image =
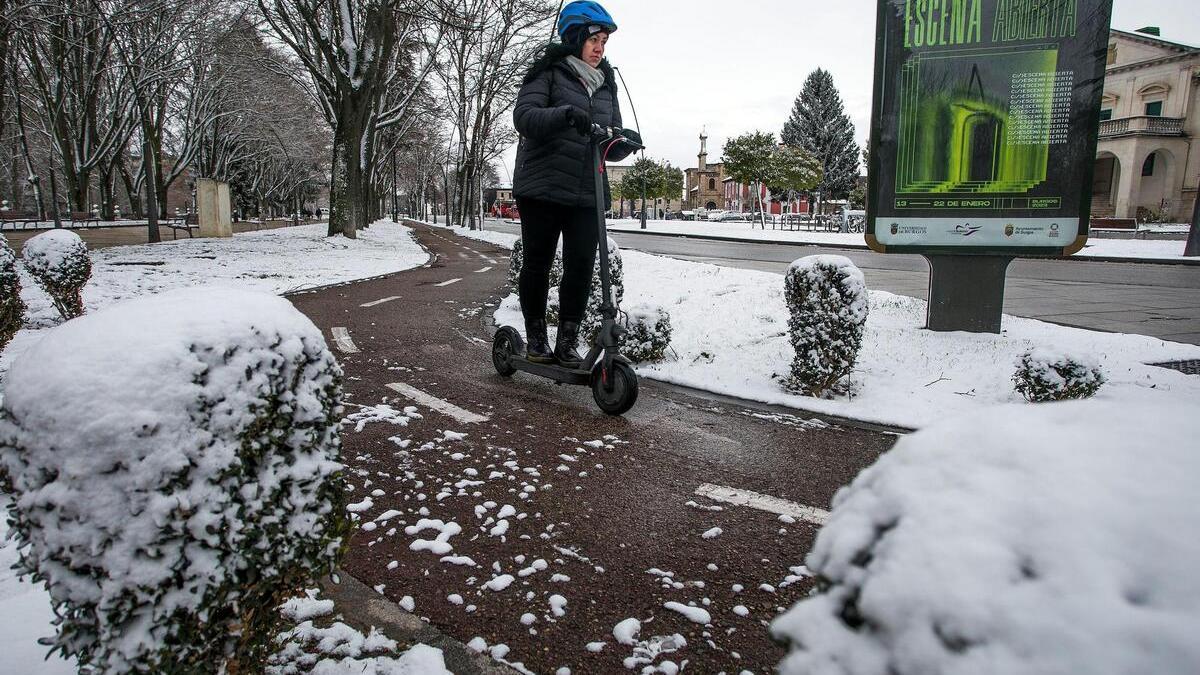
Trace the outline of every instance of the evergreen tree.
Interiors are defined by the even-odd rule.
[[[859,149],[854,139],[854,126],[844,111],[843,103],[829,72],[819,68],[809,74],[795,103],[790,117],[783,127],[781,138],[785,145],[802,148],[812,154],[820,162],[822,179],[814,188],[821,192],[821,198],[846,198],[856,185],[859,168]]]

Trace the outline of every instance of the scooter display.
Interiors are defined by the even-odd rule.
[[[625,331],[616,321],[617,311],[612,295],[604,202],[604,183],[605,159],[612,146],[623,142],[638,149],[642,146],[620,136],[620,130],[593,125],[590,142],[595,168],[596,219],[599,230],[598,247],[602,297],[600,329],[588,353],[577,368],[568,368],[558,364],[532,362],[527,359],[525,344],[518,330],[511,326],[504,326],[498,329],[493,339],[492,358],[495,369],[501,376],[510,377],[518,371],[551,379],[560,384],[590,386],[597,406],[608,415],[621,415],[633,407],[639,394],[637,376],[630,362],[619,353],[621,338]]]

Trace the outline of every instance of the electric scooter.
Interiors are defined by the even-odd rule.
[[[524,341],[518,331],[510,326],[501,327],[494,335],[492,353],[493,366],[501,376],[510,377],[517,371],[551,379],[560,384],[590,386],[595,401],[601,410],[610,415],[620,415],[632,408],[638,397],[638,380],[632,364],[619,353],[621,337],[626,331],[616,323],[617,310],[612,296],[604,203],[603,175],[605,170],[605,159],[610,149],[621,141],[640,150],[642,146],[619,136],[619,130],[593,125],[590,143],[593,155],[597,219],[602,297],[600,330],[592,346],[578,368],[568,368],[558,364],[537,363],[527,360]]]

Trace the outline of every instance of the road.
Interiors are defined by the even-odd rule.
[[[805,415],[785,414],[699,396],[644,380],[637,406],[622,419],[602,415],[585,388],[561,386],[522,374],[506,380],[493,370],[485,318],[506,289],[507,250],[417,225],[417,239],[437,257],[431,265],[378,279],[289,296],[328,335],[346,374],[347,412],[343,456],[350,467],[351,501],[362,521],[343,566],[351,574],[463,643],[479,637],[506,659],[538,672],[625,673],[628,666],[670,660],[697,672],[771,672],[784,653],[767,632],[768,621],[810,591],[814,582],[801,565],[834,493],[891,446],[896,436]],[[623,645],[614,635],[614,626],[631,617],[643,623],[639,638]],[[738,489],[755,507],[725,503],[710,490]]]
[[[1004,309],[1005,313],[1096,330],[1149,335],[1172,341],[1200,344],[1200,266],[1023,259],[1016,260],[1008,267]],[[792,260],[809,254],[830,253],[847,256],[863,270],[870,288],[927,299],[928,264],[918,255],[879,254],[868,250],[851,250],[766,243],[745,243],[655,235],[613,233],[613,237],[621,247],[688,260],[782,274]],[[486,228],[519,234],[518,225],[490,219]]]

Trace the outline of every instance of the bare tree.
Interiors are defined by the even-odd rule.
[[[35,103],[33,110],[59,159],[72,209],[89,211],[92,174],[99,168],[108,166],[112,155],[123,145],[132,129],[131,102],[113,58],[115,37],[104,17],[89,0],[41,0],[26,2],[16,9],[22,25],[18,34],[23,70]]]
[[[372,193],[372,174],[376,166],[377,134],[383,128],[399,123],[408,115],[409,105],[434,63],[430,55],[440,41],[444,24],[424,12],[431,3],[413,0],[257,0],[261,11],[274,33],[292,52],[307,76],[301,80],[317,102],[333,132],[329,233],[355,238],[357,229],[367,225]],[[404,89],[407,95],[389,99],[389,93]]]
[[[454,192],[451,201],[451,223],[475,228],[482,198],[482,170],[515,141],[515,134],[505,122],[514,103],[521,80],[532,58],[545,46],[547,33],[555,14],[555,5],[541,0],[450,0],[450,6],[459,19],[450,30],[439,68],[439,74],[453,131],[455,145],[453,179]]]

